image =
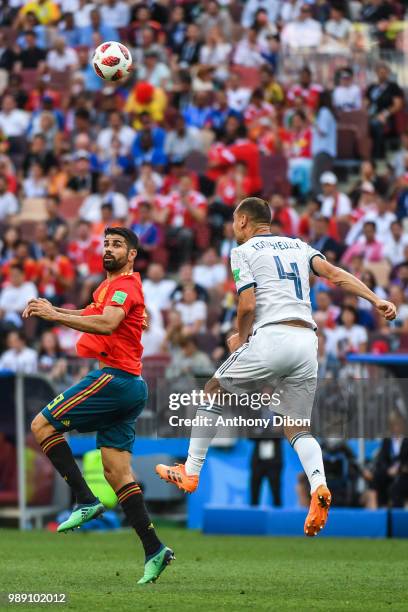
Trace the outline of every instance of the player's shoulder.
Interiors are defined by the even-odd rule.
[[[130,289],[133,288],[139,288],[142,284],[140,275],[138,272],[134,272],[130,274],[124,274],[111,281],[112,286],[117,287],[126,287]]]

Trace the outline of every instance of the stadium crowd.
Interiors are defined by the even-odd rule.
[[[28,299],[39,295],[58,305],[72,304],[79,308],[92,300],[92,292],[103,276],[101,253],[104,227],[124,224],[135,230],[142,243],[136,265],[143,278],[149,325],[143,337],[146,368],[153,370],[157,355],[169,376],[206,375],[227,355],[226,338],[235,326],[236,295],[229,265],[229,253],[235,245],[231,220],[235,204],[246,195],[261,195],[271,203],[273,234],[300,237],[363,280],[376,293],[397,303],[398,315],[393,323],[378,321],[369,304],[341,293],[315,276],[312,280],[311,300],[319,332],[320,376],[324,377],[344,364],[346,353],[360,351],[384,352],[406,346],[408,335],[408,145],[404,89],[408,84],[401,60],[406,49],[405,3],[392,0],[321,0],[202,0],[161,0],[142,3],[120,0],[7,0],[0,3],[0,300],[1,368],[46,373],[61,388],[84,372],[73,359],[77,332],[31,320],[24,322],[20,316]],[[121,40],[132,52],[135,68],[127,82],[105,83],[94,72],[91,61],[94,47],[108,40]]]

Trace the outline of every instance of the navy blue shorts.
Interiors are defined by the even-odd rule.
[[[148,395],[147,385],[143,378],[115,368],[106,367],[91,372],[78,383],[65,391],[52,400],[42,411],[45,418],[60,432],[75,430],[79,432],[97,432],[97,447],[111,447],[132,452],[135,435],[135,426],[137,418],[145,407]]]

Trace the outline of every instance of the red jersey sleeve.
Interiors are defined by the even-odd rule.
[[[109,286],[104,304],[104,307],[108,306],[121,307],[127,316],[132,307],[136,305],[142,305],[144,308],[144,301],[140,277],[137,273],[131,275],[122,277],[118,279]]]

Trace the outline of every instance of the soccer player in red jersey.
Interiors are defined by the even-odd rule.
[[[35,316],[82,332],[77,344],[77,352],[79,356],[98,360],[100,366],[77,384],[57,396],[34,419],[31,427],[36,439],[56,469],[66,481],[76,496],[77,503],[68,519],[59,525],[58,531],[63,532],[78,527],[103,513],[105,507],[92,493],[78,467],[62,433],[75,429],[80,432],[97,431],[97,447],[101,449],[105,478],[115,491],[129,523],[133,526],[143,545],[146,557],[144,575],[138,583],[154,582],[174,557],[173,551],[159,540],[147,512],[140,487],[135,481],[131,468],[131,456],[135,435],[135,421],[145,406],[147,398],[147,386],[141,375],[142,366],[141,362],[142,352],[141,336],[145,320],[145,308],[140,275],[133,272],[134,261],[137,254],[138,238],[130,229],[114,227],[105,229],[103,264],[107,277],[94,292],[92,303],[84,309],[75,311],[54,307],[45,299],[30,300],[23,314],[24,317]]]

